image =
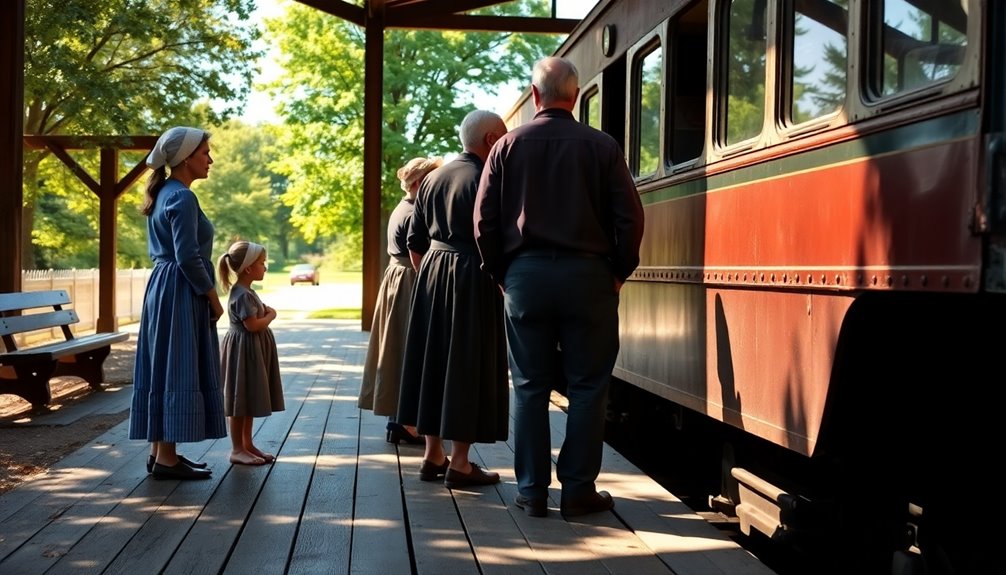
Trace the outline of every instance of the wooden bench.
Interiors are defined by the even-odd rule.
[[[0,293],[0,332],[6,351],[0,355],[0,394],[12,394],[20,396],[37,408],[44,407],[51,402],[50,377],[68,375],[83,378],[93,389],[100,389],[103,381],[103,362],[109,354],[111,345],[128,339],[128,333],[98,333],[76,337],[72,333],[69,326],[80,321],[74,310],[61,308],[71,302],[66,290],[53,290],[36,292]],[[50,329],[60,327],[65,339],[19,350],[14,335]],[[53,310],[21,315],[24,311],[49,307]]]

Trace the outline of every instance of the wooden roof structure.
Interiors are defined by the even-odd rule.
[[[8,0],[0,4],[0,85],[10,87],[0,92],[0,116],[0,231],[6,239],[0,243],[0,293],[21,291],[22,206],[23,202],[22,178],[23,146],[44,146],[51,150],[101,198],[101,218],[99,245],[99,331],[115,331],[115,219],[117,197],[143,172],[134,170],[120,182],[116,181],[118,151],[124,149],[151,149],[151,136],[120,136],[67,139],[55,138],[26,138],[23,134],[23,96],[25,0]],[[363,329],[369,331],[381,275],[381,209],[380,202],[384,29],[397,28],[564,34],[572,31],[580,20],[556,18],[556,4],[552,1],[552,17],[545,18],[468,15],[464,12],[509,2],[513,0],[363,0],[362,7],[343,0],[295,0],[301,3],[355,24],[365,29],[364,199],[363,206]],[[102,149],[102,174],[99,182],[92,179],[65,152],[75,146]]]

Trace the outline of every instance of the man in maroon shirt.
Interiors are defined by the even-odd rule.
[[[483,267],[503,289],[511,374],[515,390],[515,470],[519,493],[514,503],[532,517],[546,516],[551,469],[548,409],[550,389],[565,380],[569,402],[566,434],[555,469],[562,488],[560,511],[566,517],[608,510],[615,504],[608,492],[597,492],[595,482],[601,465],[607,392],[618,349],[618,291],[638,264],[643,227],[643,209],[619,144],[608,135],[576,121],[572,114],[579,92],[577,71],[570,61],[551,56],[536,63],[531,80],[536,111],[535,119],[505,134],[492,148],[481,176],[474,212],[475,235]]]

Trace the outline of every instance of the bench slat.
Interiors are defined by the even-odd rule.
[[[66,290],[50,290],[39,292],[0,293],[0,338],[6,351],[0,354],[0,365],[4,368],[0,374],[0,394],[15,394],[30,402],[34,408],[41,408],[52,400],[49,381],[52,377],[66,375],[82,378],[94,389],[101,389],[104,379],[103,363],[110,353],[112,344],[127,340],[128,333],[98,333],[75,337],[69,326],[80,321],[74,309],[61,309],[71,301]],[[19,350],[14,335],[42,331],[56,327],[61,329],[65,339]],[[50,310],[34,310],[45,307]]]
[[[75,311],[71,309],[26,315],[0,318],[0,335],[4,336],[78,323],[79,319]]]
[[[0,364],[30,363],[40,360],[52,361],[67,356],[89,351],[127,340],[130,334],[123,332],[116,333],[99,333],[83,336],[67,341],[62,341],[26,349],[0,354]]]
[[[26,292],[0,293],[0,312],[5,312],[23,310],[41,307],[61,305],[66,305],[70,303],[69,293],[65,290],[48,290],[50,291]]]

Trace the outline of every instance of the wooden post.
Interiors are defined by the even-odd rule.
[[[118,195],[117,183],[119,152],[115,148],[102,147],[100,151],[100,171],[99,194],[100,206],[99,237],[99,302],[96,328],[96,332],[118,332],[116,305],[116,285],[117,267],[116,263],[117,245],[117,235],[116,230]]]
[[[0,91],[0,226],[5,238],[0,244],[0,292],[18,292],[22,290],[21,273],[22,262],[21,255],[23,185],[23,95],[25,0],[6,0],[0,7],[0,85],[8,86]]]
[[[383,56],[384,38],[383,11],[368,16],[366,25],[365,78],[364,159],[363,220],[362,313],[361,322],[363,331],[370,331],[374,313],[381,274],[380,264],[381,260],[381,171],[383,79]]]

